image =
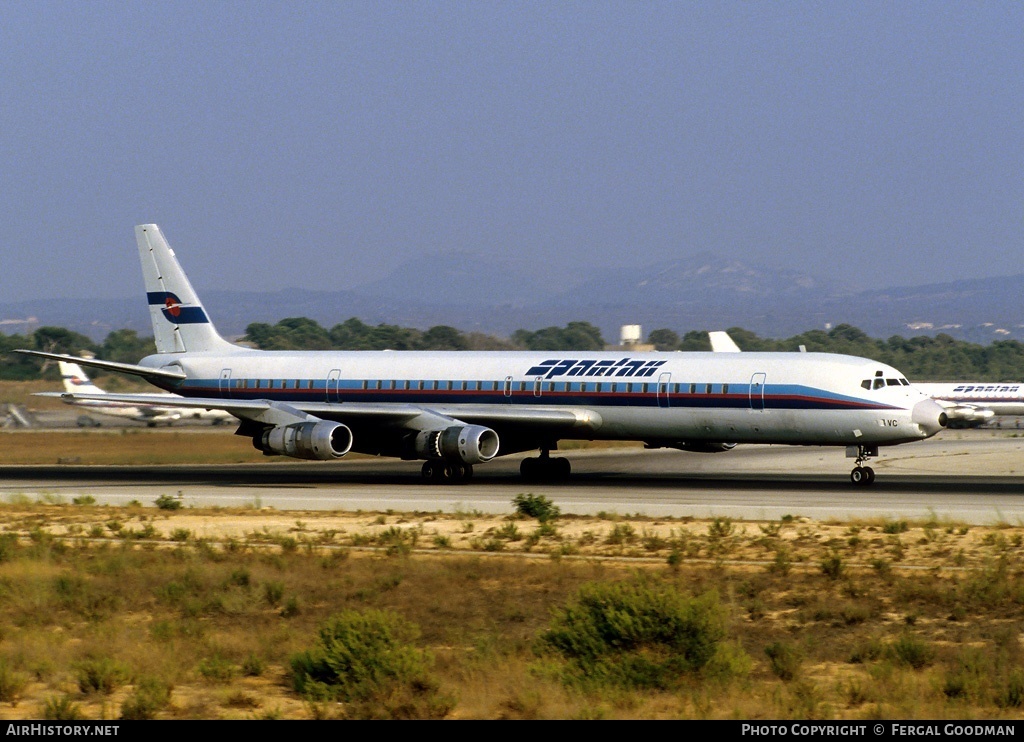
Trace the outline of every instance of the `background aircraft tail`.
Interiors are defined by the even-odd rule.
[[[104,390],[96,386],[89,378],[78,364],[60,361],[58,363],[65,391],[71,393],[104,394]]]
[[[197,352],[219,350],[223,351],[235,348],[218,334],[170,247],[156,224],[138,225],[135,229],[156,345],[158,353]]]

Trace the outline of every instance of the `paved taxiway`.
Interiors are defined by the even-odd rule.
[[[479,467],[471,482],[450,486],[422,484],[417,462],[353,458],[329,463],[286,462],[244,466],[171,467],[0,466],[0,500],[24,497],[68,502],[88,494],[99,504],[122,505],[134,500],[149,506],[160,495],[180,496],[185,506],[270,507],[280,510],[357,510],[510,512],[513,496],[528,491],[551,498],[565,513],[592,515],[602,512],[654,516],[729,517],[739,519],[777,519],[787,514],[821,520],[859,518],[936,518],[977,524],[1024,523],[1024,438],[998,431],[946,431],[931,440],[882,450],[884,455],[871,462],[879,476],[872,487],[854,487],[847,477],[852,465],[842,449],[771,446],[740,446],[728,453],[702,454],[632,448],[567,451],[573,465],[573,478],[565,484],[523,484],[518,475],[519,457],[504,458]]]

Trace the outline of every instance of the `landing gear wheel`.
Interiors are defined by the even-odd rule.
[[[556,459],[551,459],[554,478],[561,480],[565,480],[569,478],[571,474],[571,465],[568,459],[564,458],[560,458]]]
[[[863,486],[870,486],[875,480],[875,471],[870,467],[865,467],[857,466],[852,471],[850,476],[852,484]]]
[[[532,457],[530,458],[526,458],[521,461],[520,470],[521,477],[527,481],[534,481],[539,478],[538,473],[540,468],[539,464],[540,460]]]
[[[869,486],[873,484],[875,480],[875,471],[869,466],[862,465],[871,458],[878,456],[878,446],[858,446],[855,466],[850,475],[851,482],[855,485],[862,486]]]

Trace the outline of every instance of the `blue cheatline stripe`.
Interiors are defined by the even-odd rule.
[[[172,390],[189,397],[248,399],[271,399],[301,402],[334,402],[407,403],[429,404],[448,403],[508,405],[658,407],[657,384],[649,384],[647,392],[597,392],[591,389],[583,393],[578,385],[566,388],[563,384],[536,397],[533,382],[525,382],[525,388],[513,391],[511,397],[504,396],[504,382],[479,382],[493,387],[489,389],[396,389],[371,388],[381,380],[332,380],[329,387],[325,380],[315,380],[312,388],[307,387],[309,379],[300,380],[297,388],[294,379],[288,379],[288,388],[281,388],[282,379],[260,379],[260,388],[236,386],[241,379],[233,379],[229,390],[222,390],[219,379],[189,380]],[[802,386],[782,385],[773,388],[769,385],[764,391],[763,404],[767,410],[843,410],[847,409],[874,410],[900,409],[893,405],[830,393]],[[673,409],[751,409],[751,400],[747,388],[729,394],[671,392],[668,406]],[[452,381],[452,385],[462,385],[462,381]]]

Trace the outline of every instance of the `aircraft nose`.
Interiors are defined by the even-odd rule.
[[[919,401],[912,409],[912,422],[918,425],[924,434],[929,437],[934,435],[947,426],[948,418],[943,408],[931,398]]]

